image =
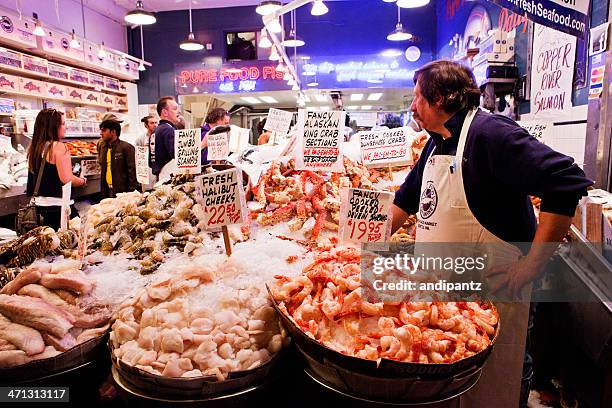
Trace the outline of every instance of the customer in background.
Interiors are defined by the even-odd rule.
[[[186,123],[185,119],[183,115],[179,114],[178,119],[176,126],[177,131],[178,130],[182,130],[186,128]]]
[[[140,119],[146,129],[144,134],[138,137],[135,142],[136,146],[145,147],[149,148],[149,184],[141,184],[142,191],[147,191],[153,188],[156,181],[156,176],[152,172],[152,161],[154,161],[155,155],[155,136],[154,131],[157,126],[157,119],[151,115],[148,115]]]
[[[166,96],[159,99],[157,106],[157,112],[160,118],[159,124],[155,130],[155,160],[152,164],[153,174],[159,176],[162,168],[175,158],[174,145],[174,138],[176,127],[179,122],[179,117],[180,113],[178,104],[173,96]]]
[[[221,108],[215,108],[210,111],[205,119],[205,123],[202,127],[202,143],[201,164],[204,165],[208,164],[207,155],[208,151],[207,146],[208,146],[206,136],[210,131],[212,129],[218,126],[228,126],[230,122],[230,115],[225,109]]]
[[[98,153],[98,158],[101,168],[101,187],[103,197],[115,197],[117,193],[129,192],[140,189],[136,178],[135,155],[135,149],[130,143],[120,140],[121,126],[116,120],[104,120],[100,125],[100,134],[102,139]]]
[[[262,119],[257,125],[257,130],[259,135],[258,138],[258,145],[261,145],[268,144],[270,139],[272,135],[272,133],[264,129],[266,122],[266,118]]]
[[[56,229],[60,229],[62,186],[71,182],[73,187],[79,187],[87,184],[87,179],[73,176],[71,157],[69,150],[61,141],[64,137],[66,132],[64,114],[54,109],[43,109],[38,113],[35,122],[32,140],[27,153],[29,171],[26,193],[28,197],[33,197],[38,175],[42,172],[40,185],[35,201],[39,213],[43,218],[43,224]],[[72,207],[72,216],[77,216],[76,210]]]

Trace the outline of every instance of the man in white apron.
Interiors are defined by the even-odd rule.
[[[569,228],[574,210],[580,197],[591,183],[571,159],[546,147],[509,119],[478,110],[480,92],[470,69],[450,61],[435,61],[424,66],[415,73],[415,97],[410,108],[418,124],[429,132],[431,137],[419,160],[396,195],[393,210],[394,230],[401,226],[410,213],[417,215],[416,242],[423,247],[428,243],[477,243],[495,250],[492,264],[497,266],[494,272],[498,279],[496,285],[513,294],[529,295],[530,283],[539,276],[554,250],[552,245],[542,246],[533,245],[525,257],[512,242],[561,242]],[[521,388],[529,303],[523,302],[497,302],[500,315],[500,330],[493,352],[484,367],[479,383],[461,398],[461,407],[509,407],[526,406],[528,385]],[[541,196],[544,204],[537,229],[528,194]]]

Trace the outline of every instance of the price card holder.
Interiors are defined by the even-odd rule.
[[[68,223],[70,215],[70,206],[71,192],[72,182],[69,182],[62,186],[62,203],[61,208],[60,229],[64,230],[68,229]]]
[[[148,163],[149,159],[149,150],[148,146],[136,146],[136,171],[137,181],[142,184],[149,184],[150,180],[149,175],[150,175],[150,171]]]
[[[340,239],[345,242],[374,243],[381,243],[389,240],[392,226],[391,207],[394,195],[388,192],[348,188],[344,188],[341,192],[340,225],[339,232]]]
[[[100,175],[101,171],[99,163],[97,160],[81,160],[80,164],[81,166],[81,174],[79,174],[83,177],[88,177],[94,175]]]
[[[201,174],[201,131],[200,127],[195,129],[191,129],[175,130],[175,153],[177,169],[177,174]]]
[[[196,196],[204,210],[204,228],[208,230],[217,230],[221,228],[223,232],[228,257],[231,253],[231,246],[227,230],[227,226],[233,224],[244,223],[248,221],[248,214],[243,186],[242,173],[238,168],[231,169],[203,175],[197,178],[197,191]]]

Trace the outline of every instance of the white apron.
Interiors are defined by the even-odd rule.
[[[489,264],[504,264],[517,261],[521,254],[518,248],[498,238],[480,224],[468,206],[463,180],[462,166],[463,154],[469,129],[477,110],[473,110],[468,113],[463,124],[457,148],[456,156],[446,155],[430,155],[424,170],[421,189],[421,196],[417,218],[416,239],[417,247],[427,247],[426,243],[486,243],[494,244],[494,256],[489,253]],[[529,303],[507,303],[497,302],[496,306],[500,314],[500,331],[493,351],[483,369],[482,375],[476,386],[461,398],[461,407],[481,407],[512,408],[518,407],[526,337]],[[444,252],[448,257],[448,249]]]

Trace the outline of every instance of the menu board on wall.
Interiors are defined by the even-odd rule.
[[[534,33],[532,54],[531,85],[531,115],[537,118],[548,118],[560,115],[572,106],[572,88],[576,50],[576,37],[538,24],[534,24]]]
[[[342,148],[344,139],[343,134],[345,115],[345,111],[315,111],[299,110],[298,115],[298,152],[296,160],[296,169],[303,170],[342,172],[344,169]]]

